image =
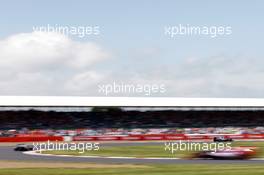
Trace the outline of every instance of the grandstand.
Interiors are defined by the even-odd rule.
[[[70,108],[58,108],[54,107],[46,108],[29,107],[25,108],[1,108],[0,113],[0,135],[24,134],[39,131],[54,135],[65,135],[69,134],[78,135],[112,135],[143,134],[172,134],[185,133],[190,134],[217,133],[264,134],[264,110],[261,108],[186,108],[172,107],[168,108],[164,107],[140,108],[131,107],[118,108],[120,107],[102,107]]]

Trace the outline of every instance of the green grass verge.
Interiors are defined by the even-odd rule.
[[[96,156],[103,156],[107,157],[111,156],[122,157],[167,157],[171,158],[175,157],[180,158],[190,157],[194,152],[195,151],[177,151],[173,153],[169,152],[170,151],[165,151],[165,147],[163,143],[159,145],[153,145],[131,146],[103,146],[97,151],[85,151],[84,153],[80,153],[79,151],[48,151],[43,151],[42,153],[63,155],[64,154],[69,155]],[[264,142],[233,142],[231,146],[233,147],[236,146],[255,146],[259,148],[259,152],[258,157],[264,157]]]
[[[180,164],[182,165],[176,164],[178,165],[151,165],[146,168],[102,168],[80,169],[54,168],[50,169],[45,168],[23,169],[0,169],[0,175],[135,175],[139,174],[146,175],[252,175],[250,174],[259,175],[264,175],[264,169],[263,165],[254,165],[256,164],[248,165],[236,165],[238,164],[230,165],[219,164],[215,165],[192,165]]]

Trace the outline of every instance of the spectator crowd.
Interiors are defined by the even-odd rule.
[[[110,111],[80,111],[76,112],[72,111],[50,111],[28,110],[26,111],[0,111],[0,136],[12,136],[20,134],[40,134],[60,136],[78,136],[113,135],[126,135],[149,134],[248,134],[264,134],[264,111],[253,110],[251,111],[208,111],[204,110],[198,111],[160,110],[142,111],[135,110],[131,111],[116,110]]]

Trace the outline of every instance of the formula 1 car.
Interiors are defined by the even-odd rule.
[[[215,151],[204,151],[197,153],[194,154],[193,158],[211,159],[222,159],[239,160],[243,160],[255,157],[257,154],[257,147],[234,147],[230,149],[219,150]]]
[[[15,148],[14,147],[14,151],[32,151],[33,149],[33,145],[21,144],[17,144]]]
[[[215,142],[231,142],[234,140],[232,138],[228,138],[223,136],[217,136],[219,137],[214,137],[213,140]]]

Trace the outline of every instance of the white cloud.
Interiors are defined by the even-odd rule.
[[[32,33],[25,33],[14,35],[5,39],[0,42],[0,57],[1,55],[0,64],[1,67],[13,67],[21,69],[34,69],[45,68],[48,66],[54,65],[54,67],[67,66],[75,68],[87,68],[92,64],[107,57],[108,56],[100,47],[95,44],[90,42],[86,43],[76,42],[71,40],[67,37],[61,34],[56,33],[34,32]]]
[[[57,95],[56,93],[68,95],[64,93],[75,93],[70,91],[82,90],[86,86],[90,86],[104,76],[97,72],[94,67],[96,64],[110,56],[106,51],[96,44],[91,42],[80,42],[74,41],[63,35],[57,33],[33,32],[31,33],[23,33],[14,35],[0,41],[0,83],[1,95]],[[75,87],[81,85],[80,89]],[[79,80],[84,82],[78,82]]]
[[[66,85],[65,83],[65,88],[70,91],[73,90],[78,92],[78,94],[83,94],[86,90],[86,95],[88,90],[89,91],[91,87],[90,86],[95,84],[97,83],[104,78],[104,76],[97,72],[92,71],[88,71],[76,75],[71,78],[72,79],[67,80]],[[96,92],[95,90],[94,93]]]
[[[127,66],[119,63],[120,59],[113,63],[115,70],[112,70],[110,66],[105,65],[110,55],[107,51],[96,44],[92,42],[80,42],[74,41],[63,35],[56,33],[33,32],[14,35],[0,41],[0,95],[103,95],[98,93],[98,84],[110,83],[115,82],[142,84],[164,84],[166,88],[166,94],[154,94],[158,96],[174,96],[197,97],[264,97],[263,91],[264,87],[263,79],[264,75],[264,60],[256,58],[251,58],[244,56],[240,57],[220,56],[203,58],[197,57],[186,58],[181,62],[179,61],[170,63],[168,58],[164,58],[164,64],[162,65],[154,60],[147,63],[137,59],[129,60],[124,59],[123,61],[129,61]],[[141,94],[115,94],[115,96],[122,95],[128,96]],[[105,68],[103,72],[96,66],[104,64],[101,68]],[[146,54],[142,53],[142,58]],[[154,56],[157,53],[153,52]],[[152,53],[152,51],[146,53]]]
[[[257,58],[242,56],[212,56],[207,58],[199,57],[193,57],[184,59],[173,64],[167,64],[167,66],[155,64],[151,69],[136,69],[142,71],[137,71],[130,69],[119,76],[119,80],[125,82],[130,82],[145,84],[143,83],[152,84],[164,84],[166,88],[166,94],[155,94],[158,96],[199,97],[247,97],[264,98],[264,85],[263,81],[264,73],[263,64],[264,66],[264,60]],[[115,75],[119,75],[117,71]],[[130,77],[126,79],[123,77]]]
[[[264,64],[264,60],[257,58],[252,58],[244,56],[237,57],[235,56],[232,57],[228,56],[215,56],[217,57],[197,58],[185,59],[181,64],[175,65],[173,69],[168,70],[169,74],[167,75],[169,80],[167,83],[169,93],[167,95],[191,97],[254,97],[258,98],[260,97],[264,97],[263,88],[264,90],[263,76],[264,78],[264,70],[261,66]]]

